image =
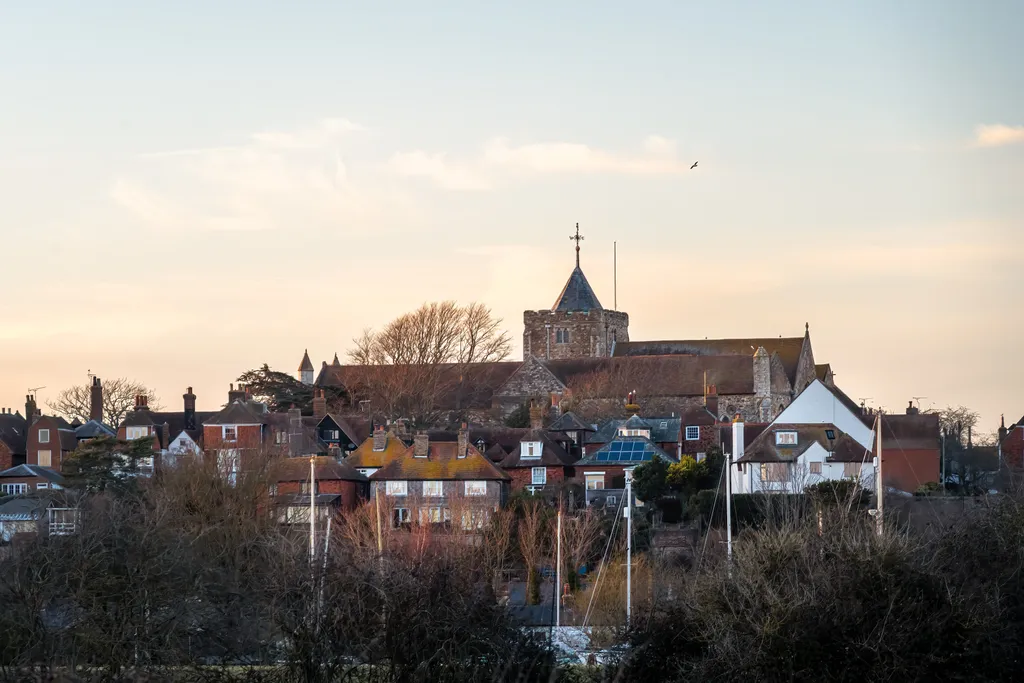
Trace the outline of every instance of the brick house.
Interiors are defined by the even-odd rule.
[[[465,529],[479,529],[488,523],[492,512],[498,509],[507,499],[510,477],[485,458],[469,441],[468,430],[460,430],[457,441],[432,442],[425,431],[415,435],[413,445],[405,449],[404,453],[388,462],[370,476],[372,501],[378,496],[381,505],[386,505],[393,526],[400,527],[412,524],[443,525],[454,523]]]
[[[74,427],[61,416],[42,415],[37,413],[36,417],[27,430],[26,449],[26,464],[53,469],[60,473],[62,464],[76,449],[78,445]]]
[[[234,483],[242,470],[249,467],[253,459],[270,444],[272,438],[281,449],[287,445],[287,428],[277,430],[273,434],[267,423],[268,410],[264,404],[252,400],[243,388],[236,389],[233,384],[229,391],[229,401],[225,407],[203,422],[203,440],[204,456],[213,458],[223,476]]]
[[[50,468],[41,467],[36,465],[22,464],[0,472],[0,494],[5,496],[12,495],[23,495],[39,490],[64,489],[64,477],[58,472]]]
[[[404,456],[408,450],[409,446],[391,431],[385,431],[384,427],[378,425],[375,429],[371,438],[367,438],[353,451],[346,457],[345,462],[350,466],[365,476],[369,477],[389,463]]]
[[[369,480],[349,465],[335,458],[327,456],[312,456],[315,482],[314,501],[320,516],[324,517],[339,511],[351,511],[369,497]],[[271,490],[273,500],[279,512],[279,522],[287,524],[309,523],[310,483],[310,458],[295,457],[282,460],[275,465]]]
[[[18,412],[12,412],[7,407],[0,411],[0,471],[25,463],[26,459],[26,441],[28,425],[24,417]]]
[[[627,420],[619,426],[616,436],[597,450],[588,454],[576,463],[576,474],[584,481],[586,505],[616,509],[621,503],[627,475],[637,466],[654,458],[659,458],[669,463],[678,462],[678,457],[666,451],[650,438],[649,427],[645,429],[639,418],[631,423]]]
[[[641,418],[637,414],[625,419],[614,419],[606,421],[587,439],[586,454],[591,455],[621,436],[643,436],[656,444],[662,450],[677,458],[682,451],[683,421],[682,417],[655,417]]]
[[[559,415],[547,428],[550,433],[560,435],[559,441],[570,455],[577,460],[583,456],[589,435],[597,431],[596,426],[587,423],[571,411],[568,411]]]
[[[1002,418],[998,434],[998,447],[999,461],[1007,467],[1016,470],[1024,469],[1024,416],[1007,428]]]
[[[562,445],[553,439],[548,431],[541,429],[533,429],[523,435],[519,444],[497,465],[510,476],[511,491],[515,492],[526,489],[532,493],[553,493],[575,480],[575,463],[577,459],[571,456]]]

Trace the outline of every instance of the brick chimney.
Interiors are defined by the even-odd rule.
[[[192,387],[188,387],[186,392],[183,396],[184,406],[184,430],[194,430],[197,428],[196,421],[196,397],[193,392]]]
[[[429,452],[429,437],[427,433],[421,430],[416,433],[414,437],[414,457],[427,457]]]
[[[543,428],[543,410],[532,401],[529,410],[530,414],[530,425],[532,430],[539,430]]]
[[[378,425],[375,429],[373,435],[373,451],[380,452],[385,451],[387,444],[387,433],[382,425]]]
[[[170,428],[169,423],[165,421],[162,425],[160,429],[160,448],[165,449],[169,448],[170,438]]]
[[[138,411],[141,410],[148,410],[148,399],[146,395],[142,394],[137,394],[135,397],[135,405],[134,410]]]
[[[324,390],[320,389],[315,389],[312,403],[313,409],[313,416],[319,420],[327,415],[327,401],[325,395]]]
[[[229,384],[228,401],[229,404],[238,401],[244,401],[246,398],[246,392],[243,386],[240,383],[237,390],[234,384]]]
[[[462,423],[458,432],[457,445],[457,458],[466,458],[468,451],[468,427],[466,423]]]
[[[719,399],[716,385],[707,385],[705,397],[705,406],[708,411],[714,415],[717,420],[719,416]]]
[[[93,377],[90,392],[90,410],[89,419],[98,422],[102,422],[103,416],[103,395],[101,381],[98,377]]]
[[[998,443],[1001,444],[1006,438],[1008,431],[1005,425],[1005,416],[1001,414],[1000,425],[998,432]]]
[[[906,409],[906,415],[918,415],[920,411],[913,404],[913,400],[910,400]]]
[[[28,425],[30,426],[35,422],[38,417],[38,413],[36,405],[35,396],[31,394],[26,396],[26,420]]]

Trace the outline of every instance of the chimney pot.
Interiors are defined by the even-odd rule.
[[[317,390],[314,390],[313,407],[313,414],[316,419],[321,419],[327,415],[327,403],[325,393],[321,388]]]
[[[539,430],[543,428],[543,410],[532,401],[529,409],[530,417],[530,421],[531,429],[535,430]]]
[[[457,448],[457,458],[465,458],[468,453],[468,427],[466,423],[462,423],[458,433]]]
[[[705,405],[707,410],[717,418],[719,415],[719,399],[716,385],[712,384],[707,387],[707,392],[705,396]]]
[[[373,451],[380,452],[386,450],[387,440],[387,433],[382,426],[378,425],[375,429],[373,435]]]

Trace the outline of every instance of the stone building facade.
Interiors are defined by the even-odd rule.
[[[533,357],[545,360],[563,360],[583,358],[601,358],[611,356],[617,342],[628,342],[628,315],[623,312],[604,309],[579,265],[579,249],[577,246],[576,265],[551,310],[524,310],[524,335],[523,340],[524,360]]]

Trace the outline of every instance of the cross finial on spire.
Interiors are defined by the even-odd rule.
[[[580,235],[578,222],[577,221],[575,235],[571,235],[570,240],[576,241],[576,248],[575,246],[576,256],[576,266],[579,267],[580,263],[580,259],[579,255],[580,249],[580,241],[586,239],[581,235]]]

